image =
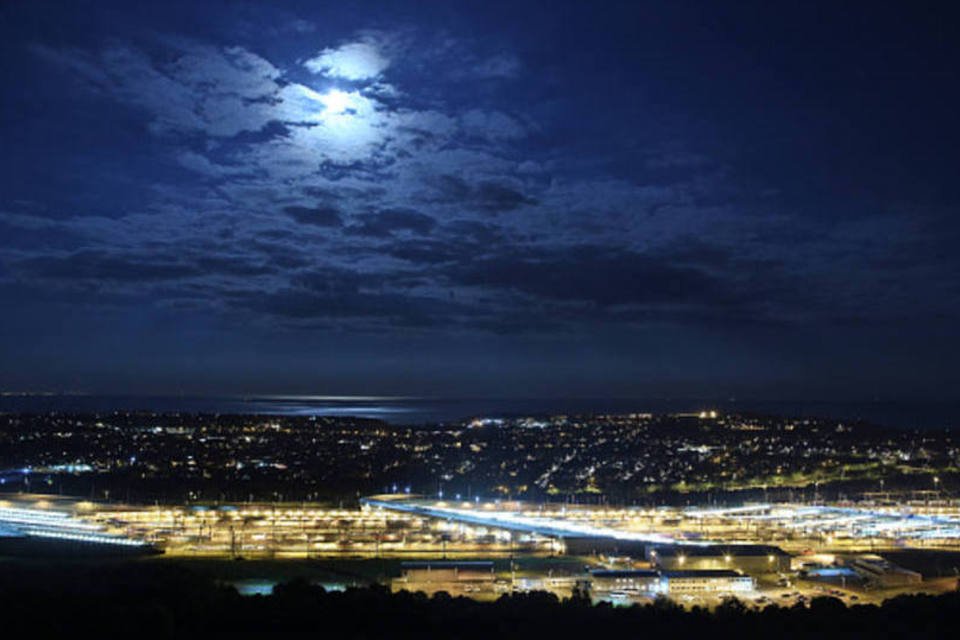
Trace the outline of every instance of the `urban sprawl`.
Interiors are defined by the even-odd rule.
[[[135,414],[0,416],[0,555],[99,554],[163,559],[336,562],[341,572],[331,587],[380,582],[395,590],[441,592],[487,600],[518,591],[546,591],[623,604],[659,599],[712,605],[732,596],[759,607],[769,603],[798,605],[825,594],[853,603],[878,602],[901,593],[955,591],[960,553],[960,503],[956,496],[958,448],[950,432],[890,430],[860,423],[704,413],[685,415],[554,416],[546,418],[475,419],[449,425],[404,426],[347,418]]]

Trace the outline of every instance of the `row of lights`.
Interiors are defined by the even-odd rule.
[[[146,543],[136,540],[92,534],[87,534],[53,531],[30,528],[26,528],[22,531],[31,536],[66,540],[73,541],[86,542],[124,546],[144,546]]]
[[[681,554],[682,555],[678,555],[678,564],[683,565],[686,561],[686,556]],[[729,563],[734,559],[731,554],[724,555],[724,560]],[[768,555],[768,562],[773,563],[775,559],[775,555]],[[656,550],[651,550],[650,555],[654,557],[657,555]]]

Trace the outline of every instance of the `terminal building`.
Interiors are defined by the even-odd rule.
[[[487,561],[420,561],[422,562],[401,562],[401,576],[393,579],[391,585],[394,590],[422,591],[428,593],[445,591],[453,595],[490,593],[494,592],[495,575],[493,562]]]
[[[652,594],[666,594],[666,586],[659,571],[651,570],[595,570],[590,573],[590,586],[592,590],[599,592],[611,592],[622,591],[627,593]]]
[[[688,545],[684,546],[664,546],[647,548],[647,558],[654,567],[665,571],[732,570],[754,575],[785,572],[789,571],[791,566],[791,556],[778,547],[766,545],[719,545],[697,546]]]
[[[750,593],[756,589],[756,582],[751,576],[732,570],[718,570],[703,569],[699,570],[664,571],[650,570],[597,570],[590,572],[590,588],[599,595],[617,593],[636,595],[673,595],[686,594],[697,595]]]
[[[733,570],[717,570],[703,569],[701,570],[665,571],[661,574],[666,584],[666,593],[670,595],[679,594],[716,594],[743,593],[755,591],[756,585],[755,581],[752,577]]]

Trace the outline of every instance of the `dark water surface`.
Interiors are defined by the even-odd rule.
[[[476,417],[503,417],[632,412],[669,413],[715,410],[726,413],[747,412],[793,417],[820,417],[841,420],[861,420],[890,427],[934,429],[960,427],[960,402],[909,403],[895,402],[848,403],[840,402],[785,402],[695,399],[558,398],[434,398],[343,396],[254,396],[238,397],[139,396],[72,395],[0,395],[0,412],[88,412],[135,411],[181,413],[216,413],[376,417],[396,424],[452,423]]]

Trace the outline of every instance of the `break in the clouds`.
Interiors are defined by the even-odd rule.
[[[365,3],[363,12],[328,6],[283,13],[268,5],[170,4],[150,20],[123,4],[45,9],[33,2],[3,6],[2,48],[7,70],[0,123],[4,153],[0,185],[0,290],[7,366],[0,380],[6,386],[108,387],[148,361],[157,363],[156,388],[170,389],[194,374],[210,376],[211,387],[236,389],[231,371],[264,367],[276,376],[262,386],[273,389],[333,387],[423,393],[440,380],[452,392],[522,392],[525,384],[553,393],[777,393],[809,388],[833,394],[833,383],[869,395],[905,386],[943,388],[944,358],[956,349],[941,342],[958,316],[956,192],[953,176],[956,88],[915,72],[935,47],[910,31],[897,42],[913,56],[900,59],[884,48],[899,21],[875,13],[856,51],[829,35],[814,48],[776,46],[744,7],[717,8],[706,21],[670,4],[596,11],[577,5],[554,11],[519,2],[506,25],[494,5],[457,11],[397,10],[389,4]],[[96,352],[126,353],[114,370],[96,363]],[[743,23],[742,41],[720,27]],[[813,19],[799,10],[796,25]]]

